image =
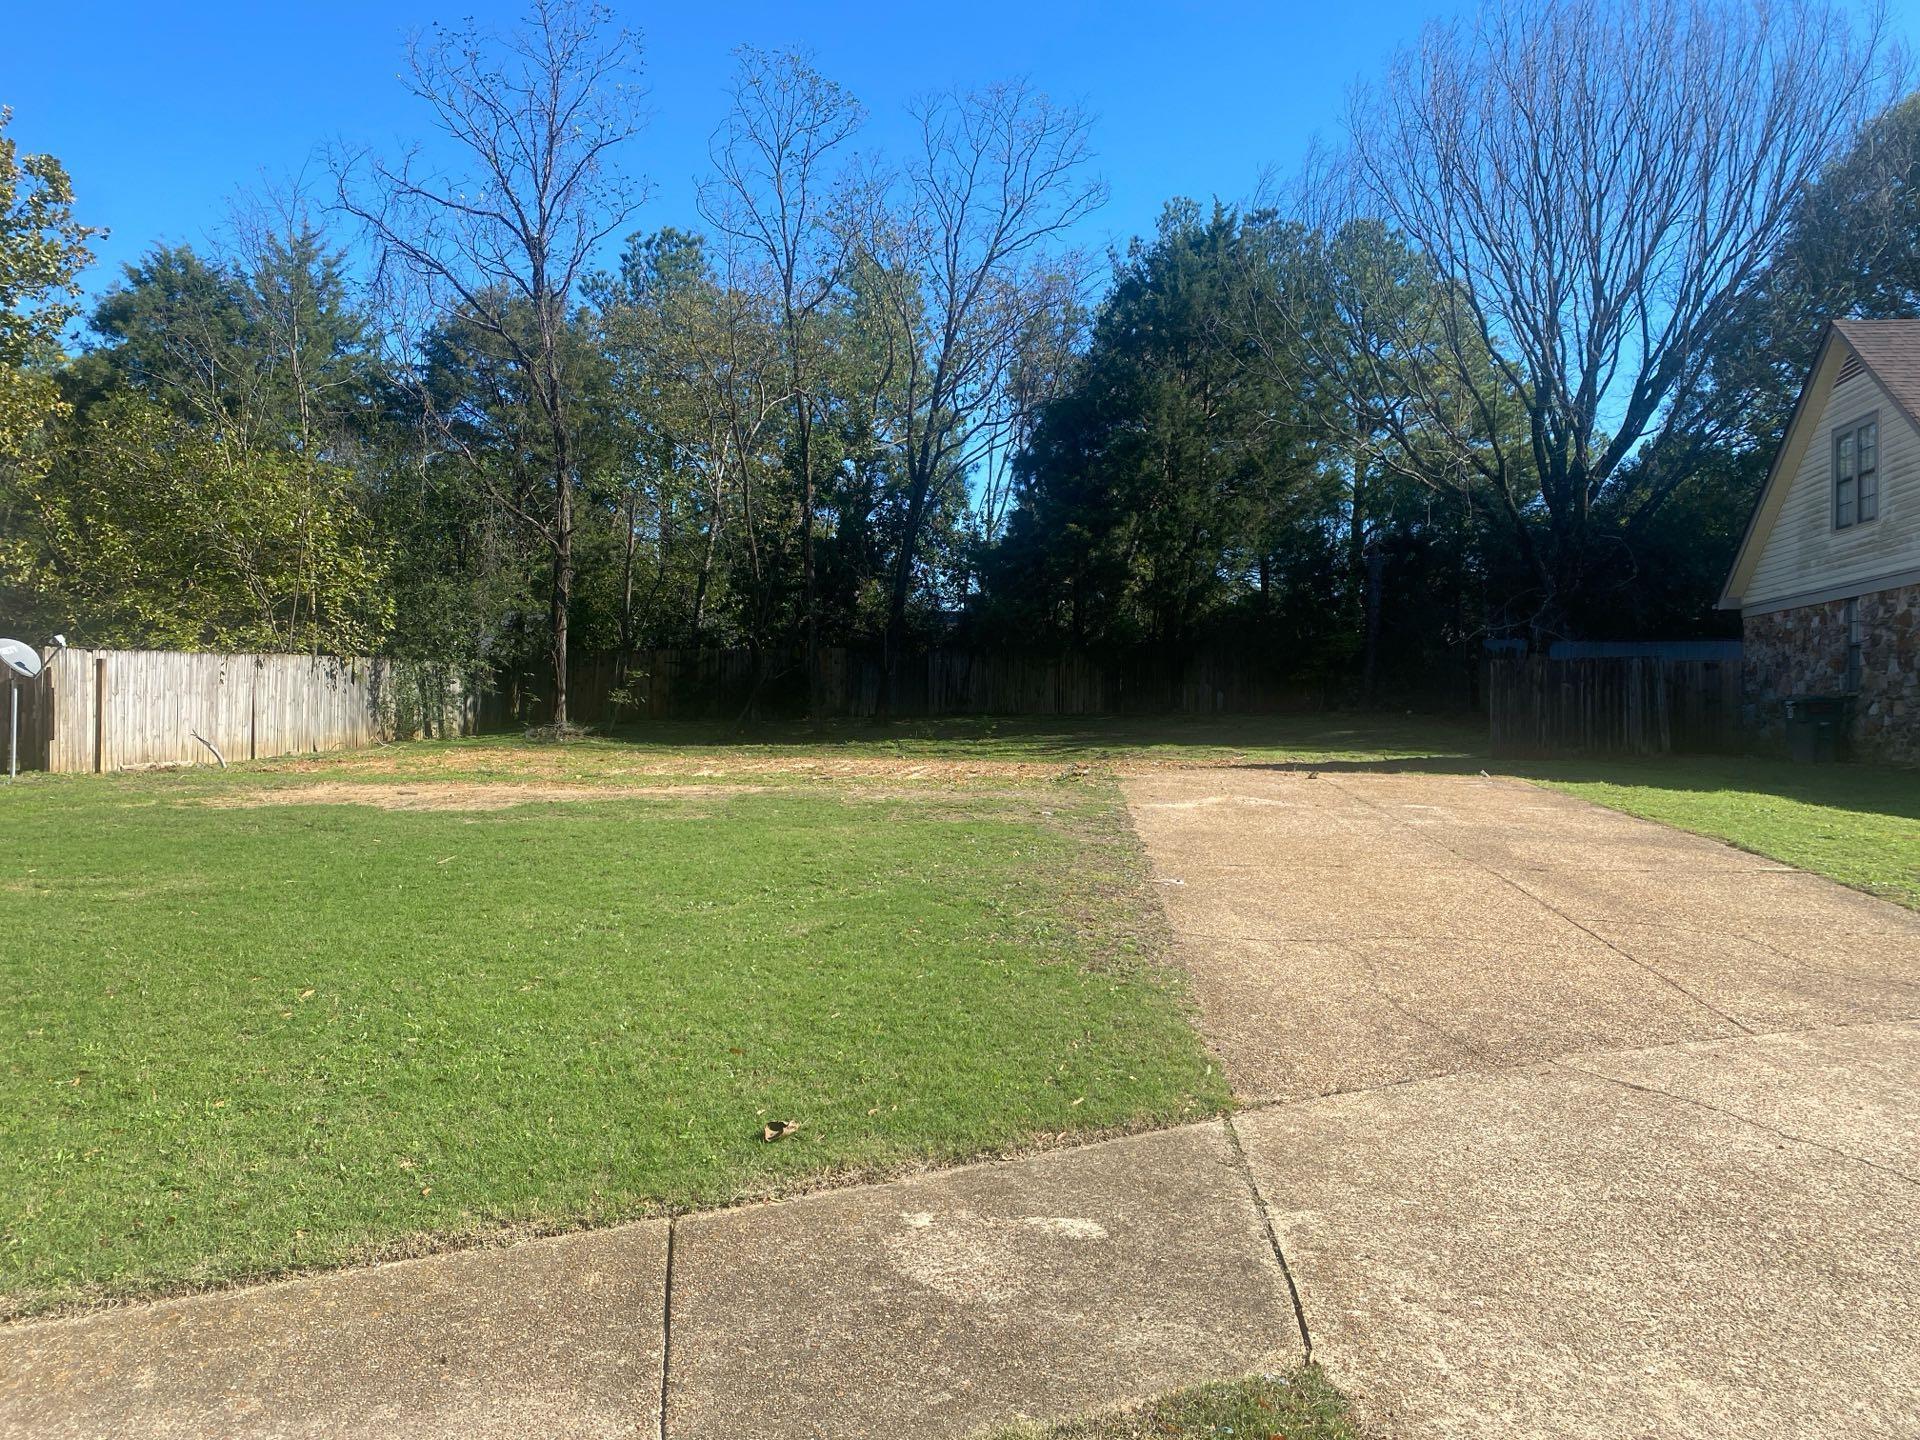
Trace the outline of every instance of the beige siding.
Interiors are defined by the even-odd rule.
[[[1836,385],[1821,413],[1741,601],[1746,611],[1920,569],[1920,433],[1873,378],[1864,372]],[[1879,519],[1837,531],[1832,524],[1831,472],[1834,428],[1864,419],[1870,412],[1878,415],[1881,471]]]

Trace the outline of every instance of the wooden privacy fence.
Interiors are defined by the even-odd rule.
[[[51,651],[40,680],[21,686],[21,767],[67,772],[112,770],[176,764],[216,764],[210,745],[229,761],[296,753],[346,750],[409,734],[473,734],[479,713],[475,689],[451,671],[376,659],[288,655],[73,649]]]
[[[1741,665],[1738,659],[1690,660],[1633,657],[1568,659],[1498,658],[1490,662],[1487,694],[1493,755],[1514,758],[1596,755],[1638,755],[1739,750],[1743,742]]]
[[[944,646],[896,659],[889,695],[883,661],[876,653],[825,646],[818,656],[818,696],[824,716],[867,719],[884,712],[899,717],[988,714],[1062,716],[1132,713],[1252,713],[1319,709],[1327,702],[1323,686],[1285,676],[1275,665],[1248,654],[1218,651],[1095,657],[1083,654],[1035,655]],[[569,671],[569,720],[580,725],[639,719],[732,720],[749,710],[767,716],[806,714],[810,688],[802,654],[757,655],[746,649],[661,649],[628,654],[579,657]],[[551,714],[545,675],[505,676],[486,718],[501,722],[540,722]]]

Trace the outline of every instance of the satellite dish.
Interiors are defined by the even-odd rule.
[[[4,665],[8,678],[13,681],[30,680],[38,676],[43,668],[38,650],[14,639],[0,639],[0,664]]]

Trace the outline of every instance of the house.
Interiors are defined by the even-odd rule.
[[[1778,730],[1784,698],[1802,695],[1851,695],[1851,739],[1855,755],[1868,759],[1920,763],[1920,320],[1836,321],[1828,327],[1756,506],[1719,604],[1742,612],[1745,692],[1764,730]]]

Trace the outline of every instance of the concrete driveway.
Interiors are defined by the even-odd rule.
[[[1237,1126],[1299,1291],[1313,1352],[1387,1436],[1768,1436],[1920,1433],[1920,916],[1769,861],[1528,785],[1482,777],[1247,769],[1157,773],[1127,781],[1127,793],[1201,1005],[1202,1024],[1250,1112]]]

